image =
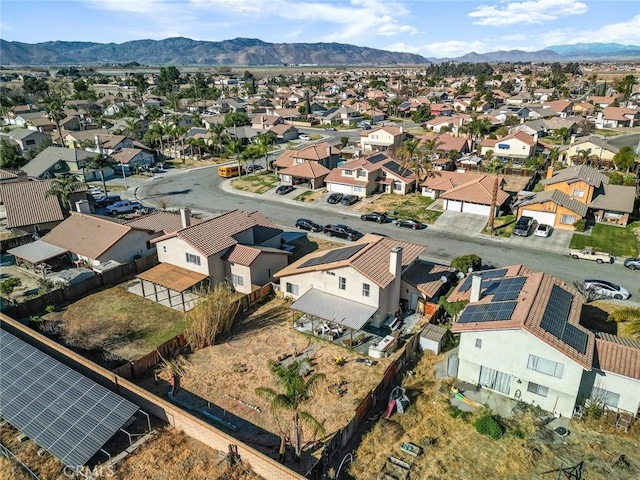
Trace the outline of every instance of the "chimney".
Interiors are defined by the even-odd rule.
[[[28,175],[25,171],[20,170],[20,171],[17,172],[17,181],[20,182],[24,182],[29,180]]]
[[[190,209],[185,207],[180,209],[180,214],[181,218],[182,228],[186,228],[190,226],[190,223],[191,213]]]
[[[537,143],[538,139],[538,133],[535,133],[533,136],[533,142],[536,143]]]
[[[394,246],[390,251],[390,258],[389,269],[390,273],[394,275],[397,279],[401,277],[402,261],[402,246]]]
[[[482,278],[480,275],[472,275],[471,294],[470,298],[470,302],[473,303],[478,302],[480,299],[481,288]]]
[[[554,168],[553,166],[549,166],[547,172],[546,178],[548,179],[552,177],[554,172]]]
[[[572,134],[570,138],[570,142],[569,144],[571,145],[575,143],[576,139],[576,134]]]
[[[91,213],[90,206],[88,201],[84,199],[80,200],[75,203],[77,213],[89,214]]]

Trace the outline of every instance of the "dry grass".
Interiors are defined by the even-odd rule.
[[[584,459],[588,474],[585,478],[616,480],[640,478],[640,455],[637,448],[640,428],[637,424],[627,433],[611,428],[609,432],[599,424],[572,423],[569,436],[562,442],[546,428],[538,426],[530,412],[515,420],[504,420],[508,433],[498,441],[476,433],[473,422],[485,409],[477,409],[472,414],[460,415],[450,404],[446,387],[440,390],[441,382],[434,378],[432,367],[443,356],[426,355],[417,366],[415,375],[407,378],[404,384],[413,403],[404,415],[395,414],[388,420],[381,419],[364,437],[356,453],[356,460],[350,470],[356,479],[375,479],[382,470],[387,457],[391,455],[412,463],[411,478],[430,479],[535,479],[556,478],[541,473],[559,467],[558,455],[576,463]],[[401,441],[410,441],[419,445],[428,437],[437,438],[437,445],[425,447],[424,453],[415,459],[399,451]],[[611,457],[624,453],[633,467],[629,470],[611,468]]]
[[[610,302],[605,300],[599,300],[590,303],[589,306],[593,308],[592,313],[592,315],[600,318],[602,322],[606,322],[609,315],[614,312],[628,307]],[[613,321],[608,323],[611,325],[611,329],[617,336],[634,339],[639,339],[627,331],[630,322],[624,321],[617,322]],[[589,328],[591,325],[585,325]],[[604,329],[599,329],[604,331]]]
[[[321,251],[344,246],[344,244],[327,240],[323,238],[307,235],[307,236],[299,238],[290,243],[296,247],[290,258],[290,264],[296,261],[309,253],[320,250]]]
[[[265,172],[260,174],[246,175],[231,181],[231,185],[234,189],[261,194],[273,189],[279,182],[279,178],[274,174]]]
[[[4,445],[42,480],[62,480],[66,478],[63,472],[64,465],[57,459],[47,453],[41,456],[36,455],[40,448],[34,441],[30,440],[19,442],[16,437],[20,432],[8,424],[0,427],[0,441]],[[12,478],[16,479],[31,478],[20,470],[15,468],[13,463],[4,462],[4,457],[0,457],[3,461],[0,465],[0,478]],[[9,465],[8,469],[4,468],[4,465]]]
[[[88,296],[70,305],[63,315],[62,330],[65,341],[71,345],[89,350],[99,348],[125,359],[132,360],[138,359],[183,331],[185,326],[183,313],[177,311],[130,293],[121,287],[113,287]]]
[[[361,202],[355,204],[354,209],[364,212],[378,211],[379,212],[396,212],[394,216],[401,218],[412,218],[425,223],[434,223],[443,212],[427,209],[435,200],[418,194],[401,195],[393,194],[383,194],[378,196],[374,196]]]
[[[305,203],[311,203],[318,199],[318,198],[322,197],[325,192],[324,190],[312,191],[313,190],[308,190],[295,197],[294,200],[301,201]]]

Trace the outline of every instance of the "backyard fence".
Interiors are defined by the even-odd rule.
[[[0,240],[0,251],[5,252],[10,249],[18,247],[35,241],[33,233],[29,233],[24,235],[16,237],[8,238],[9,239]]]
[[[119,367],[111,370],[116,374],[129,380],[133,380],[161,363],[162,359],[171,359],[173,355],[188,343],[184,336],[180,334],[157,347],[154,351],[150,352],[146,355],[134,361],[131,361]]]

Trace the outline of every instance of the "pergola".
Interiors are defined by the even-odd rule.
[[[207,275],[199,273],[177,266],[166,263],[162,263],[136,276],[141,280],[142,295],[145,299],[152,294],[157,303],[167,300],[172,309],[174,305],[172,292],[175,292],[180,299],[180,303],[175,305],[182,305],[182,312],[186,312],[185,299],[185,292],[200,284],[208,278]],[[145,290],[145,282],[151,283],[153,287],[153,293],[148,295]],[[163,287],[159,291],[158,286]]]
[[[68,252],[68,250],[45,242],[41,240],[36,241],[8,250],[7,253],[15,256],[17,261],[17,265],[21,267],[23,262],[33,266],[34,270],[38,265],[44,278],[46,275],[45,268],[43,268],[43,264],[47,260],[58,257]]]

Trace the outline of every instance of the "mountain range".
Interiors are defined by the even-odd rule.
[[[161,40],[139,40],[117,44],[113,43],[105,44],[90,42],[70,42],[56,41],[33,44],[0,40],[0,66],[21,65],[27,66],[44,65],[116,64],[136,62],[142,65],[255,65],[375,65],[440,63],[444,61],[467,62],[555,62],[587,60],[615,60],[640,59],[640,46],[609,43],[591,43],[551,46],[539,51],[529,52],[518,50],[490,52],[481,54],[474,52],[455,58],[426,58],[417,54],[388,51],[339,43],[268,43],[257,39],[239,38],[218,42],[200,41],[180,37]]]

